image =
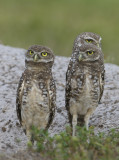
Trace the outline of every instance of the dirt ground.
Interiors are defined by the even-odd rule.
[[[5,160],[2,156],[6,153],[14,153],[20,154],[21,151],[26,149],[27,138],[19,124],[16,113],[16,107],[15,103],[16,99],[16,91],[20,76],[24,69],[24,55],[25,51],[24,49],[14,48],[8,46],[0,45],[0,154],[0,160]],[[89,124],[95,127],[95,132],[102,131],[106,132],[113,128],[119,128],[119,66],[112,64],[105,64],[106,75],[105,84],[105,89],[103,97],[101,102],[92,117]],[[54,65],[53,70],[54,79],[56,80],[57,92],[57,98],[56,102],[57,106],[57,109],[54,120],[48,132],[52,135],[57,134],[64,130],[66,125],[68,125],[67,113],[65,109],[65,91],[64,93],[65,87],[65,75],[69,61],[69,58],[56,56]],[[9,160],[9,157],[5,158]],[[26,158],[29,159],[31,158]]]

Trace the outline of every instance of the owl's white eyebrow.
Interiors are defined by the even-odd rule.
[[[90,39],[94,41],[96,40],[91,37],[86,37],[86,39]]]
[[[49,53],[45,50],[41,50],[43,51],[40,51],[40,53],[45,52]]]
[[[90,52],[96,52],[93,50],[87,50],[86,52],[92,51]]]

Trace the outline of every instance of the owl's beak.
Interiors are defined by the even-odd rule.
[[[79,56],[79,61],[82,61],[83,57],[83,55],[81,53]]]
[[[35,60],[33,61],[37,61],[38,59],[38,58],[37,54],[35,54],[33,59]]]

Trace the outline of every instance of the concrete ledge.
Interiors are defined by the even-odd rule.
[[[20,128],[16,113],[16,107],[15,103],[16,99],[16,91],[19,79],[24,69],[24,55],[25,51],[24,49],[14,48],[2,45],[0,45],[0,150],[11,152],[27,148],[26,147],[27,137],[23,134],[22,128]],[[119,128],[119,66],[112,64],[105,64],[106,75],[105,84],[105,89],[103,97],[101,103],[96,110],[91,119],[90,122],[91,125],[95,126],[95,132],[102,131],[106,132],[112,128]],[[66,125],[68,125],[67,114],[65,107],[65,91],[64,93],[65,87],[65,75],[69,61],[69,58],[56,56],[54,65],[53,70],[53,74],[56,81],[57,89],[57,111],[52,125],[49,130],[51,135],[58,133],[64,130]]]

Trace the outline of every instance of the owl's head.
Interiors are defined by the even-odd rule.
[[[25,54],[25,61],[26,65],[30,65],[30,63],[33,67],[33,65],[36,66],[40,64],[44,65],[48,63],[48,62],[52,64],[53,64],[54,60],[54,56],[53,51],[49,48],[45,46],[37,45],[33,45],[30,47],[29,48]]]
[[[101,50],[97,47],[94,47],[96,46],[89,44],[91,45],[87,44],[89,45],[83,45],[78,48],[76,48],[78,49],[74,51],[74,53],[76,56],[77,61],[80,62],[94,62],[100,60],[104,59],[103,58],[103,54]]]
[[[90,32],[84,32],[79,35],[77,37],[74,42],[74,50],[78,45],[79,47],[84,44],[86,45],[89,44],[92,44],[98,47],[99,48],[101,48],[101,41],[102,39],[98,34]]]

